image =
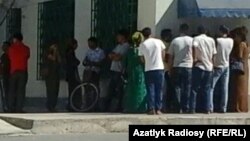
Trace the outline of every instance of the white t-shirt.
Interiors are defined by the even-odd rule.
[[[125,56],[129,49],[129,45],[128,43],[125,43],[117,45],[115,49],[113,51],[114,53],[119,54],[123,56]],[[112,61],[110,70],[113,71],[118,72],[122,72],[124,68],[123,63],[122,65],[122,61]]]
[[[229,67],[229,60],[230,54],[233,48],[234,44],[234,43],[233,39],[232,39],[228,37],[220,37],[222,38],[217,38],[217,54],[215,55],[214,66],[220,68]]]
[[[139,48],[139,56],[144,56],[145,60],[145,71],[160,70],[164,70],[164,64],[162,56],[162,53],[165,49],[166,48],[164,44],[161,40],[153,38],[149,38],[142,43]]]
[[[213,69],[213,56],[217,53],[216,48],[215,42],[213,38],[206,36],[208,35],[202,34],[194,38],[193,42],[193,46],[195,49],[195,58],[194,58],[197,62],[195,66],[205,71],[212,71]]]
[[[171,44],[169,48],[168,53],[169,54],[174,57],[173,64],[174,67],[179,67],[192,68],[193,64],[192,48],[193,38],[185,35],[186,36],[181,36],[174,39]]]

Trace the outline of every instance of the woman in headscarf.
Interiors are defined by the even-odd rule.
[[[144,77],[144,69],[143,65],[140,60],[138,53],[138,48],[140,44],[144,39],[143,35],[139,32],[135,32],[132,37],[132,41],[133,43],[130,49],[129,50],[124,62],[125,62],[127,77],[128,75],[128,81],[127,86],[125,91],[124,104],[124,112],[129,113],[142,113],[146,112],[147,108],[146,103],[146,89]]]
[[[245,28],[239,27],[241,28],[237,28],[231,32],[231,35],[234,40],[234,47],[231,54],[231,64],[235,61],[242,61],[243,63],[243,73],[235,72],[231,69],[230,87],[229,106],[229,111],[234,112],[248,112],[248,87],[249,71],[248,64],[249,50],[246,39],[247,30]]]

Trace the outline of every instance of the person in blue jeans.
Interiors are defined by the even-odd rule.
[[[163,114],[161,113],[162,107],[162,93],[164,81],[164,61],[163,61],[165,57],[165,48],[166,48],[164,44],[161,40],[157,39],[151,37],[151,29],[149,28],[144,28],[142,31],[145,41],[140,45],[139,50],[139,55],[141,58],[142,62],[146,63],[145,64],[145,73],[147,94],[148,102],[148,114],[152,115],[157,114]]]
[[[185,113],[189,112],[189,101],[191,89],[192,77],[193,56],[192,55],[192,46],[193,38],[187,35],[189,28],[190,27],[186,24],[182,24],[181,26],[180,24],[180,36],[174,39],[171,44],[168,51],[170,66],[171,77],[174,83],[175,95],[176,98],[178,103],[177,103],[176,107],[180,113]]]
[[[202,112],[204,112],[208,114],[211,113],[210,105],[211,101],[211,96],[210,98],[213,71],[213,59],[215,54],[217,53],[214,39],[206,35],[207,31],[203,26],[198,27],[198,31],[200,35],[195,37],[193,40],[193,54],[194,64],[192,82],[192,88],[190,100],[190,111],[191,113],[195,113],[197,108],[198,109],[202,109]],[[196,102],[201,103],[200,107],[196,107]],[[198,99],[200,101],[195,101],[197,100],[197,95],[199,95],[201,99]]]
[[[229,61],[230,55],[234,45],[234,41],[229,36],[228,38],[229,29],[225,26],[223,25],[219,27],[220,35],[222,37],[217,38],[217,54],[215,55],[214,64],[213,82],[210,96],[211,101],[210,106],[210,110],[213,111],[217,110],[216,111],[224,113],[227,111],[228,96],[229,74]],[[218,88],[218,92],[215,91],[215,88]]]

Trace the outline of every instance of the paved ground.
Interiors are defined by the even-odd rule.
[[[128,141],[128,134],[126,133],[120,133],[118,134],[91,134],[73,135],[49,135],[31,136],[18,136],[14,137],[6,136],[0,136],[0,141]]]
[[[0,114],[0,120],[7,122],[7,126],[1,128],[2,125],[0,123],[0,134],[6,132],[5,130],[18,128],[18,132],[10,132],[9,134],[13,135],[23,133],[23,132],[32,134],[33,135],[58,135],[71,134],[98,133],[124,133],[128,132],[129,125],[134,124],[147,124],[180,125],[206,124],[219,125],[225,124],[226,125],[239,125],[250,124],[250,113],[238,113],[216,114],[209,114],[211,115],[203,114],[166,114],[158,116],[155,116],[143,114],[127,114],[93,113],[63,113],[47,114]]]

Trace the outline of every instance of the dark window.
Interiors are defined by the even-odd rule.
[[[39,3],[38,12],[38,55],[37,62],[38,60],[37,71],[37,77],[40,81],[41,77],[41,67],[43,63],[43,59],[44,53],[47,49],[49,45],[52,40],[57,40],[59,44],[59,49],[62,57],[63,59],[65,54],[66,48],[66,44],[68,39],[74,37],[74,27],[75,5],[75,1],[73,0],[52,0],[54,1],[42,2],[44,3]],[[62,77],[63,79],[65,72],[62,66],[62,72],[61,70]]]
[[[21,9],[19,8],[12,8],[9,12],[6,19],[6,39],[9,40],[10,40],[10,39],[13,35],[14,34],[18,32],[21,32],[21,22],[22,16]]]

